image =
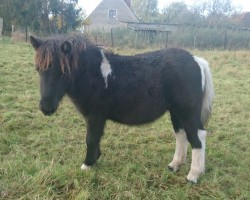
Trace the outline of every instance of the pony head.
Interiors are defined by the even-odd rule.
[[[40,105],[40,109],[44,115],[52,115],[57,109],[59,103],[69,88],[70,82],[70,77],[72,53],[72,46],[70,42],[65,40],[65,41],[56,38],[52,39],[43,40],[35,38],[36,37],[31,36],[30,39],[32,45],[36,51],[35,62],[36,68],[39,74],[40,80],[40,92],[41,96]]]

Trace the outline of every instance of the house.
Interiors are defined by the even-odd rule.
[[[246,28],[250,28],[250,12],[246,12],[241,14],[235,15],[230,19],[231,23],[235,24],[234,25]]]
[[[127,23],[136,23],[140,21],[136,17],[131,10],[131,0],[102,0],[102,1],[87,18],[85,22],[85,26],[84,27],[86,31],[90,32],[100,30],[98,31],[108,32],[113,28],[125,28],[127,27]]]

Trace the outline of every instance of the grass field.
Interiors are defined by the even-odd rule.
[[[201,177],[198,184],[187,183],[185,179],[190,167],[190,148],[187,163],[180,171],[174,174],[167,169],[167,164],[171,161],[175,146],[169,115],[165,115],[154,123],[138,127],[131,127],[110,122],[107,123],[106,132],[101,144],[103,154],[95,167],[91,171],[81,172],[80,167],[85,156],[85,124],[83,119],[70,102],[68,98],[64,99],[57,112],[52,117],[44,117],[38,108],[39,94],[39,80],[33,64],[34,58],[34,52],[29,44],[21,43],[13,43],[5,37],[0,43],[0,199],[94,199],[98,200],[107,199],[146,199],[150,200],[173,199],[250,199],[250,52],[244,51],[231,52],[213,51],[192,51],[197,55],[205,58],[210,62],[213,74],[216,93],[213,113],[208,129],[206,160],[206,174]],[[119,51],[130,55],[132,51]]]

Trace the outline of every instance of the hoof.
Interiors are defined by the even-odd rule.
[[[174,168],[172,166],[168,165],[168,168],[169,170],[174,172]]]
[[[168,169],[173,172],[174,172],[174,173],[178,171],[178,168],[174,167],[170,165],[168,165]]]
[[[199,175],[200,173],[189,172],[189,173],[186,178],[188,181],[196,184],[198,181]]]
[[[197,183],[200,176],[200,175],[205,173],[205,168],[201,168],[203,169],[191,169],[188,175],[187,176],[187,180],[193,183]]]
[[[174,172],[177,172],[179,170],[179,166],[182,164],[177,164],[176,162],[172,162],[168,165],[168,169]]]
[[[187,177],[188,178],[186,178],[188,182],[195,184],[198,182],[197,179],[191,179]]]
[[[88,170],[92,167],[85,165],[87,164],[82,164],[81,169],[81,170],[86,171],[84,170]]]

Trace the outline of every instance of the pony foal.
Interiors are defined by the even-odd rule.
[[[190,143],[192,148],[192,158],[190,171],[187,176],[188,181],[196,183],[200,174],[204,172],[205,168],[205,144],[206,132],[204,127],[210,115],[214,93],[211,75],[207,61],[201,58],[192,55],[185,50],[177,49],[168,49],[130,56],[122,56],[111,53],[105,52],[84,38],[79,36],[50,38],[43,40],[38,39],[31,36],[30,39],[32,44],[36,51],[35,64],[40,77],[40,91],[41,95],[40,106],[41,111],[46,115],[50,115],[54,113],[63,97],[68,95],[77,108],[84,117],[86,121],[87,129],[86,141],[87,145],[87,153],[84,163],[81,168],[84,170],[95,164],[101,154],[100,147],[100,141],[104,131],[106,120],[111,120],[117,122],[132,125],[143,124],[153,121],[169,110],[176,138],[176,147],[174,157],[168,168],[176,172],[185,161],[187,153],[188,143]]]

